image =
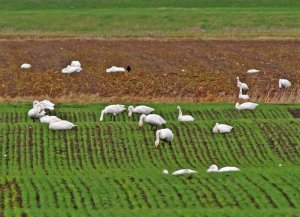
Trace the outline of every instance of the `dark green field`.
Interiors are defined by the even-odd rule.
[[[136,36],[148,36],[152,37],[163,36],[189,37],[193,36],[209,38],[228,38],[287,37],[298,38],[300,29],[300,2],[295,0],[286,1],[282,0],[274,2],[270,0],[254,1],[249,0],[243,1],[232,0],[224,1],[195,0],[185,1],[176,0],[170,1],[135,1],[131,0],[121,1],[102,1],[98,0],[86,1],[65,0],[45,1],[40,1],[26,0],[20,1],[14,0],[10,1],[6,0],[0,0],[0,34],[3,38],[9,35],[38,35],[48,36],[79,35],[107,37],[108,36],[125,36],[129,37]]]
[[[54,115],[78,124],[78,131],[53,132],[48,130],[48,126],[37,122],[33,123],[27,117],[27,112],[31,105],[27,104],[2,104],[0,111],[0,216],[158,216],[298,216],[300,212],[300,190],[299,186],[300,170],[300,119],[293,117],[289,110],[299,110],[300,104],[288,105],[262,104],[254,111],[235,111],[233,104],[181,104],[184,113],[193,115],[196,119],[195,123],[185,124],[177,123],[176,104],[151,104],[159,114],[167,120],[167,126],[173,131],[175,136],[172,146],[162,144],[157,150],[154,145],[154,136],[147,124],[142,130],[138,130],[137,117],[129,120],[126,113],[120,114],[115,122],[110,122],[107,116],[104,122],[98,122],[102,104],[58,104]],[[213,163],[221,167],[227,165],[240,167],[241,172],[218,174],[207,174],[206,169]],[[212,134],[211,129],[216,122],[230,124],[235,128],[227,135]],[[162,169],[167,169],[171,172],[181,168],[188,168],[196,170],[197,174],[178,177],[162,174]]]

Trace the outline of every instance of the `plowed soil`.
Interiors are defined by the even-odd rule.
[[[5,100],[13,98],[44,97],[53,98],[76,99],[80,95],[83,100],[90,101],[104,99],[108,100],[143,101],[147,100],[158,101],[233,101],[237,100],[238,90],[236,86],[236,76],[239,76],[242,82],[246,82],[250,88],[249,94],[252,98],[268,101],[280,99],[285,95],[291,102],[299,101],[300,95],[300,41],[241,41],[187,40],[146,40],[132,39],[124,40],[120,39],[116,40],[110,39],[105,40],[89,39],[35,39],[29,40],[5,39],[0,41],[0,96]],[[83,68],[83,72],[67,75],[61,73],[61,69],[67,66],[73,60],[79,60]],[[133,70],[127,74],[107,74],[104,69],[113,66],[131,66]],[[285,91],[279,91],[278,84],[278,78],[288,78],[292,83],[292,88]],[[20,65],[25,62],[32,64],[32,68],[28,70],[21,70]],[[246,71],[251,68],[256,68],[262,71],[256,74],[247,74]]]

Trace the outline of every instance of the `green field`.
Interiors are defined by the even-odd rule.
[[[157,150],[154,145],[154,135],[146,124],[142,130],[137,129],[137,117],[129,120],[126,113],[121,114],[116,121],[110,121],[107,116],[104,122],[98,122],[101,109],[105,104],[57,104],[54,115],[78,124],[78,130],[74,131],[57,132],[49,131],[48,126],[28,119],[27,114],[30,104],[7,104],[2,103],[0,107],[0,216],[155,216],[298,216],[300,212],[300,189],[299,185],[300,173],[300,119],[292,116],[289,109],[300,109],[300,104],[288,105],[261,104],[255,111],[237,111],[232,104],[181,104],[184,113],[193,114],[196,119],[195,123],[181,124],[177,121],[176,104],[149,104],[167,120],[167,125],[175,135],[172,146],[162,144]],[[222,166],[238,166],[242,171],[234,173],[208,174],[205,170],[213,163]],[[223,135],[210,133],[215,122],[230,124],[235,128],[230,134]],[[162,169],[167,169],[171,172],[181,168],[197,169],[197,174],[178,177],[162,174]]]
[[[295,0],[286,1],[282,0],[274,2],[270,0],[254,1],[249,0],[245,1],[230,0],[226,1],[193,0],[189,1],[181,1],[177,0],[169,1],[135,1],[131,0],[121,1],[102,1],[98,0],[90,1],[74,1],[70,0],[52,1],[33,1],[26,0],[20,1],[14,0],[10,1],[6,0],[0,0],[0,34],[5,36],[18,34],[23,35],[87,35],[108,36],[172,36],[183,37],[188,36],[211,37],[262,37],[266,36],[271,37],[299,37],[300,25],[300,2]]]

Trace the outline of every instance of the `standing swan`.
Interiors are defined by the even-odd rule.
[[[247,84],[245,83],[240,82],[238,75],[236,78],[237,80],[237,87],[243,89],[241,90],[245,91],[249,89]]]
[[[230,131],[234,128],[233,127],[225,124],[222,124],[216,123],[214,127],[213,128],[213,133],[227,133],[232,132]]]
[[[279,84],[278,82],[280,90],[282,88],[287,88],[291,86],[291,82],[289,80],[285,79],[279,79]]]
[[[147,115],[154,111],[154,109],[150,107],[142,105],[134,107],[133,106],[129,106],[128,109],[128,116],[131,117],[132,117],[133,112],[134,113],[141,114],[145,114]]]
[[[111,118],[112,118],[113,115],[114,120],[115,120],[116,113],[117,114],[122,112],[127,109],[124,107],[126,106],[117,104],[115,105],[110,105],[105,107],[101,112],[100,121],[103,121],[104,117],[104,114],[108,114],[112,115]]]
[[[241,103],[243,104],[236,103],[236,109],[241,110],[254,110],[258,105],[257,103],[247,102],[245,103]]]
[[[139,127],[142,127],[143,126],[143,122],[147,123],[147,124],[151,125],[151,131],[154,125],[157,128],[159,126],[166,124],[166,121],[160,116],[156,114],[151,114],[147,115],[143,114],[140,117],[139,123]]]
[[[171,144],[172,139],[173,141],[174,136],[171,130],[167,128],[159,130],[156,131],[156,135],[155,146],[158,147],[159,145],[160,140],[168,143]]]
[[[244,95],[242,92],[242,88],[240,88],[239,97],[239,99],[248,100],[250,98],[249,95],[244,94],[246,95]]]
[[[68,121],[64,120],[52,120],[49,125],[49,129],[52,130],[70,130],[77,129],[77,126],[74,124]]]
[[[194,121],[194,118],[190,115],[182,115],[182,112],[180,106],[177,106],[177,109],[179,112],[178,120],[181,122],[190,122]]]

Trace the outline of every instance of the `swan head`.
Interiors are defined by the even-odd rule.
[[[132,112],[134,108],[133,106],[129,106],[128,109],[128,116],[131,117],[132,116]]]
[[[33,107],[34,107],[39,104],[39,101],[35,100],[34,102],[33,100]]]
[[[181,109],[180,106],[177,106],[177,110],[180,110]]]
[[[237,76],[236,79],[239,80],[239,76]]]
[[[238,110],[240,104],[237,102],[235,106]]]
[[[140,117],[139,123],[139,127],[142,127],[144,119],[146,118],[146,115],[144,114],[143,113]]]
[[[207,170],[207,172],[218,172],[218,166],[214,164],[210,166]]]

